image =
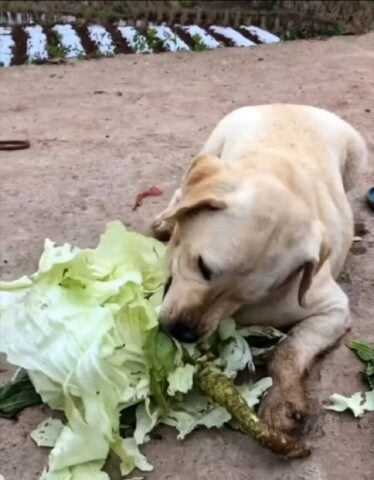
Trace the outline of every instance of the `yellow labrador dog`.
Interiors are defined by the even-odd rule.
[[[220,121],[187,172],[182,185],[175,193],[168,207],[156,219],[153,226],[157,237],[172,236],[169,245],[171,276],[161,311],[160,321],[180,341],[193,342],[207,337],[215,331],[221,319],[232,315],[240,325],[265,324],[284,329],[292,327],[286,340],[277,348],[269,367],[274,384],[262,405],[262,413],[266,420],[275,427],[288,431],[294,430],[307,413],[303,378],[317,356],[336,343],[349,327],[350,320],[348,299],[335,280],[341,270],[353,239],[353,217],[346,193],[353,185],[366,161],[367,153],[365,142],[356,130],[334,114],[315,107],[277,104],[239,108]]]

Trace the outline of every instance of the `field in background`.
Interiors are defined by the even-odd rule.
[[[54,22],[63,16],[74,16],[78,22],[94,22],[104,23],[122,20],[141,20],[157,23],[165,22],[169,24],[179,23],[186,24],[210,25],[212,24],[237,26],[254,24],[287,38],[304,38],[317,35],[331,35],[341,33],[359,34],[374,29],[374,2],[369,0],[344,1],[306,0],[297,1],[267,0],[227,1],[192,1],[188,0],[172,1],[70,1],[56,1],[48,0],[42,1],[16,0],[8,1],[0,0],[0,25],[15,20],[18,13],[26,23],[32,13],[35,21]]]

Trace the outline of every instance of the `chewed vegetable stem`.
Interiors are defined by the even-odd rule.
[[[262,420],[258,416],[253,409],[248,406],[246,402],[240,394],[232,381],[210,363],[208,363],[198,370],[197,381],[202,392],[215,402],[226,409],[238,423],[242,431],[249,434],[263,446],[275,453],[283,455],[290,458],[299,458],[308,456],[311,452],[310,448],[306,443],[298,441],[283,432],[275,430]]]

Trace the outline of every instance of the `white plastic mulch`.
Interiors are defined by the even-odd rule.
[[[12,50],[15,45],[15,43],[11,35],[11,27],[0,27],[0,64],[5,67],[8,67],[11,63],[13,56]]]
[[[246,30],[253,35],[257,37],[259,41],[265,44],[269,44],[278,43],[280,42],[280,37],[277,36],[258,27],[254,26],[241,26],[241,28]]]
[[[193,38],[195,37],[202,45],[209,49],[215,49],[220,47],[222,45],[218,41],[205,30],[197,25],[191,25],[187,26],[184,26],[181,28]]]
[[[119,26],[118,29],[125,40],[132,49],[137,53],[151,53],[152,51],[149,45],[146,37],[139,33],[135,27],[131,26]]]
[[[213,32],[218,34],[232,41],[235,46],[240,47],[248,47],[255,46],[256,44],[242,35],[242,34],[230,27],[212,26],[210,28]]]
[[[162,41],[165,49],[172,52],[182,51],[186,51],[190,50],[189,46],[181,39],[167,26],[162,26],[152,25],[149,29],[154,31],[157,38]]]
[[[29,61],[42,60],[48,58],[47,45],[47,38],[40,25],[25,26],[25,31],[28,35],[27,44],[27,55]]]
[[[97,46],[99,52],[103,55],[114,55],[115,49],[110,33],[103,27],[99,25],[88,25],[88,32],[91,39]]]
[[[66,49],[66,57],[71,58],[83,55],[85,55],[85,51],[82,45],[82,43],[78,35],[72,25],[66,24],[54,25],[53,30],[59,35],[62,46]]]
[[[172,52],[208,49],[214,49],[225,46],[214,37],[214,33],[218,34],[230,41],[236,47],[252,47],[257,44],[246,38],[241,32],[231,27],[212,26],[207,30],[197,25],[180,26],[180,28],[192,38],[193,47],[191,47],[169,27],[165,25],[150,25],[146,36],[136,27],[125,25],[116,27],[134,53],[152,53],[152,34],[157,41],[161,41],[165,50]],[[48,59],[48,51],[53,49],[48,47],[46,36],[41,25],[29,25],[24,27],[27,35],[27,55],[28,61]],[[86,54],[80,38],[73,25],[66,23],[64,24],[57,24],[52,28],[58,35],[63,50],[62,54],[68,58],[78,57]],[[89,37],[96,44],[98,52],[102,55],[115,55],[115,46],[111,34],[106,28],[100,25],[89,25],[87,29]],[[12,37],[12,27],[0,27],[0,65],[9,66],[12,62],[15,43]],[[280,43],[280,38],[267,31],[255,26],[241,26],[241,29],[246,30],[257,38],[260,43]]]

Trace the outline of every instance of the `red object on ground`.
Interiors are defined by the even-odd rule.
[[[132,209],[135,210],[140,207],[143,203],[143,202],[146,197],[155,196],[161,196],[164,192],[159,188],[155,186],[151,186],[147,191],[142,192],[137,195],[135,203]]]

